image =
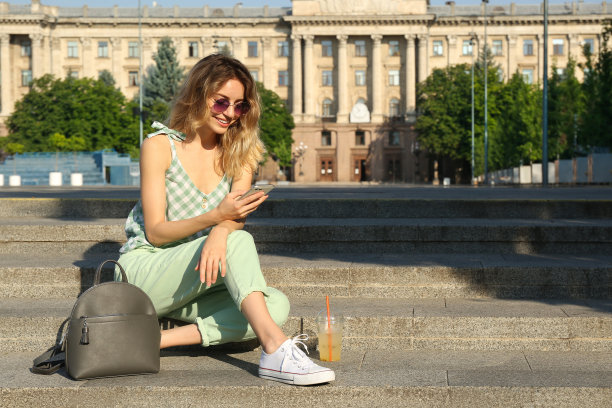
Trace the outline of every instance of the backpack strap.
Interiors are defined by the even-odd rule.
[[[57,372],[60,368],[64,366],[65,362],[65,353],[62,349],[62,345],[56,345],[42,354],[38,357],[33,360],[33,365],[31,369],[32,373],[47,375]]]
[[[47,375],[57,372],[65,363],[65,337],[68,330],[64,327],[70,321],[67,319],[60,325],[59,333],[62,334],[60,339],[55,345],[33,360],[33,365],[31,369],[32,373]]]

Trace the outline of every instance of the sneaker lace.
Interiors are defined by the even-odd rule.
[[[290,359],[296,361],[298,368],[306,368],[314,364],[310,359],[297,345],[302,345],[305,351],[309,354],[308,349],[304,341],[307,341],[310,337],[306,334],[302,334],[297,336],[296,336],[291,339],[291,347],[287,350],[287,354]]]

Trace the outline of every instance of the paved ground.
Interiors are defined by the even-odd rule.
[[[424,185],[404,184],[352,184],[330,183],[328,184],[292,184],[279,186],[271,193],[270,198],[285,199],[318,198],[392,198],[425,199],[546,199],[556,200],[565,199],[612,200],[612,185],[592,186],[538,187],[495,186],[491,187],[452,186],[448,187]],[[60,187],[37,186],[19,187],[5,187],[0,187],[0,198],[14,197],[23,198],[139,198],[139,187],[110,186]]]

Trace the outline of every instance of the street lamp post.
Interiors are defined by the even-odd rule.
[[[141,146],[143,142],[143,83],[143,77],[142,73],[143,59],[142,33],[141,26],[141,0],[138,0],[138,25],[139,47],[139,75],[138,79],[139,85],[139,142],[140,142],[139,146]]]
[[[487,5],[490,0],[482,0],[484,4],[484,68],[484,137],[484,184],[487,185],[489,184],[488,168],[488,88],[488,77],[487,54]]]
[[[543,133],[542,142],[542,183],[545,187],[548,183],[548,149],[547,147],[548,143],[547,139],[548,117],[548,101],[547,90],[548,86],[547,82],[548,70],[548,26],[547,22],[548,18],[548,0],[544,0],[544,24],[543,71],[543,120],[542,129]]]
[[[474,49],[473,49],[475,41],[474,40],[474,33],[471,34],[470,43],[472,56],[471,75],[471,178],[470,183],[474,183],[475,156],[474,146],[475,138],[474,131],[475,127],[474,122],[475,117],[474,110],[475,101],[474,92]]]

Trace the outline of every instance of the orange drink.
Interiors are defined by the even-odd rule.
[[[320,360],[323,361],[340,361],[341,355],[342,335],[344,318],[340,315],[330,315],[329,320],[327,315],[323,312],[318,315],[316,319],[318,331],[318,345]]]

